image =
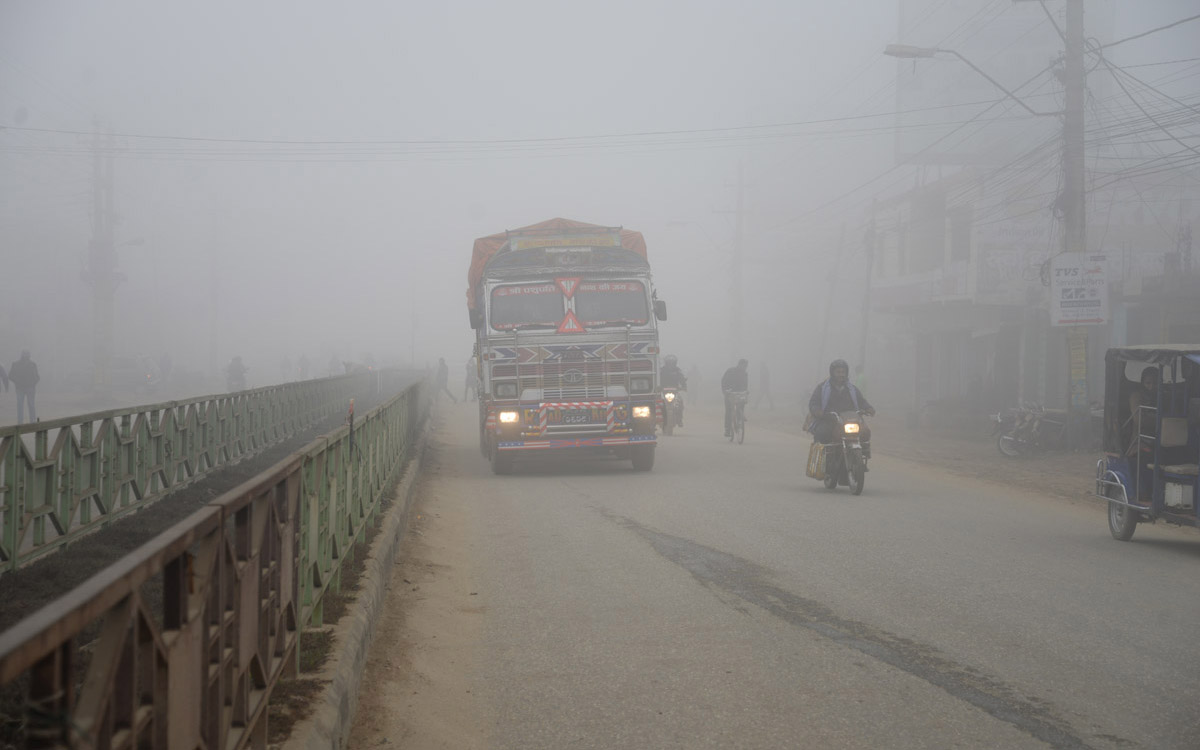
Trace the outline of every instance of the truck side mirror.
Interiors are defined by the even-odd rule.
[[[472,308],[469,311],[470,325],[472,329],[478,329],[482,327],[484,322],[482,313],[478,309]]]
[[[664,321],[668,319],[666,302],[663,300],[654,300],[654,311],[656,319],[660,321]]]

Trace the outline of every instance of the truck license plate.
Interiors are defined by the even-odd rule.
[[[585,424],[591,421],[589,412],[582,410],[571,410],[565,412],[563,416],[563,424]]]

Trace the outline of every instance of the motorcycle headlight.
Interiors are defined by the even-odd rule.
[[[677,395],[673,392],[668,392],[664,394],[664,399],[669,403],[674,401]]]
[[[637,405],[632,408],[632,416],[636,419],[643,419],[651,417],[651,407],[647,405]]]
[[[845,434],[855,434],[859,433],[860,429],[860,425],[856,423],[848,423],[843,426]]]

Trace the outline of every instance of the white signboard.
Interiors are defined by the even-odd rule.
[[[1106,323],[1108,318],[1108,298],[1107,259],[1105,255],[1090,255],[1082,253],[1063,253],[1051,258],[1051,306],[1052,326],[1098,325]]]

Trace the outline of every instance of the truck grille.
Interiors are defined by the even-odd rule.
[[[520,389],[541,389],[546,401],[572,401],[601,399],[606,398],[608,386],[622,386],[628,388],[625,361],[574,361],[524,365],[520,367]],[[492,377],[510,377],[516,375],[517,369],[514,365],[494,365]],[[653,370],[650,360],[634,360],[629,363],[629,372],[647,372]]]

